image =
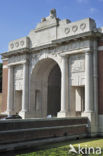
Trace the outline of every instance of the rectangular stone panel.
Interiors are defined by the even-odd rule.
[[[23,88],[23,76],[24,78],[23,73],[23,66],[21,65],[17,65],[19,66],[15,66],[14,69],[14,86],[15,90],[22,90]]]
[[[85,58],[84,54],[77,54],[79,55],[74,55],[70,56],[69,61],[69,81],[71,86],[80,86],[85,85]]]

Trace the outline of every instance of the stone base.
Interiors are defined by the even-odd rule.
[[[83,112],[81,116],[84,117],[88,117],[89,121],[88,119],[88,129],[91,137],[92,136],[96,136],[98,132],[98,120],[97,116],[95,112]]]
[[[22,119],[28,118],[28,112],[22,111],[21,110],[18,114],[22,117]]]
[[[66,117],[76,117],[76,113],[75,112],[71,112],[67,111],[69,112],[63,112],[61,111],[57,113],[57,117],[59,118]]]
[[[100,114],[98,118],[99,118],[98,121],[98,132],[100,136],[103,136],[103,114]]]
[[[63,112],[61,111],[57,113],[57,117],[59,118],[68,117],[68,112]]]
[[[13,111],[6,111],[5,114],[8,115],[15,115],[15,112]]]
[[[2,115],[8,115],[7,111],[3,112],[0,113]]]

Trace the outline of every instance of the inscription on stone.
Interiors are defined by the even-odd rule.
[[[82,56],[83,55],[79,55],[71,57],[71,72],[73,73],[80,72],[84,72],[85,70],[85,66],[84,55]]]
[[[79,54],[77,55],[71,56],[69,60],[69,68],[70,70],[69,69],[70,84],[73,86],[80,86],[85,84],[85,61],[84,54]]]
[[[14,84],[15,90],[22,90],[23,84],[23,66],[21,65],[17,65],[19,66],[15,66],[14,69]]]

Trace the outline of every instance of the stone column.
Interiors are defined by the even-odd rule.
[[[96,117],[94,109],[94,85],[93,72],[94,74],[93,69],[93,54],[90,52],[86,52],[85,55],[85,110],[82,114],[82,116],[84,116],[88,117],[88,127],[89,135],[93,136],[97,135],[96,119]]]
[[[12,115],[13,113],[13,111],[14,107],[13,109],[14,105],[14,84],[13,71],[13,66],[8,66],[8,93],[7,106],[7,111],[8,115]]]
[[[68,108],[68,58],[64,57],[62,58],[62,62],[61,77],[61,111],[58,113],[58,117],[63,117],[67,116]]]
[[[93,112],[93,68],[92,53],[90,52],[86,52],[85,55],[85,112]]]
[[[97,62],[98,58],[97,51],[98,44],[97,46],[97,42],[98,41],[94,40],[94,44],[93,59],[93,73],[94,87],[94,115],[95,121],[93,126],[93,130],[95,130],[95,133],[98,132],[99,129],[97,128],[99,127],[98,122],[98,60]]]
[[[29,69],[28,62],[27,62],[23,64],[23,78],[24,76],[23,85],[22,98],[22,113],[25,113],[29,111]]]
[[[98,45],[97,47],[97,41],[94,41],[94,46],[93,59],[93,72],[94,86],[94,110],[98,115],[98,64],[97,59],[98,61],[97,49]]]

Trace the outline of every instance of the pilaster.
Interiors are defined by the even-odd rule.
[[[7,113],[8,115],[12,115],[14,110],[14,95],[13,97],[14,93],[14,80],[13,76],[14,78],[13,73],[13,66],[8,66],[8,92],[7,105]]]
[[[29,64],[27,60],[23,65],[23,74],[24,80],[23,84],[22,99],[22,109],[20,113],[19,114],[23,117],[21,118],[25,118],[27,113],[28,113],[29,109]]]
[[[94,85],[93,81],[94,83],[93,78],[93,53],[91,51],[87,51],[86,53],[85,51],[85,109],[83,113],[82,112],[82,116],[84,116],[88,117],[88,123],[89,127],[88,127],[90,135],[93,136],[95,136],[97,134],[96,125],[95,127],[96,115],[94,109]]]
[[[68,58],[64,57],[62,57],[62,66],[61,81],[61,110],[58,114],[58,117],[66,117],[68,114]]]

